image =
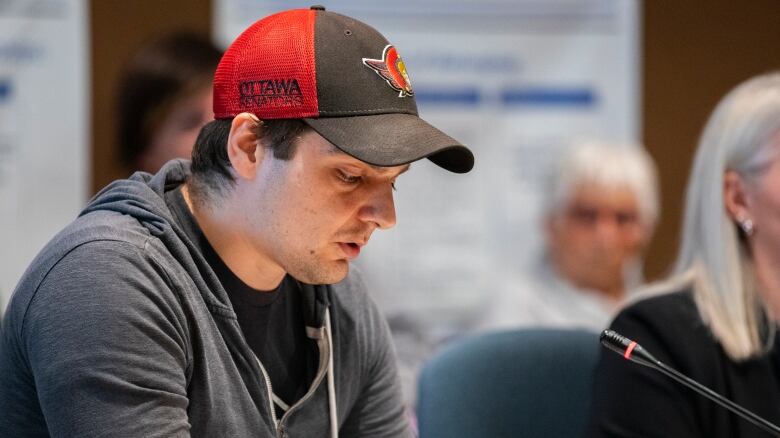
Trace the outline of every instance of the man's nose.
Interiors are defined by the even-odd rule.
[[[600,217],[596,222],[595,226],[596,228],[596,234],[602,242],[612,242],[617,239],[617,238],[620,233],[620,227],[618,223],[610,217]]]
[[[372,193],[366,204],[361,207],[358,214],[360,220],[367,222],[374,222],[378,228],[385,229],[393,227],[396,223],[396,215],[392,188],[389,184],[377,187]]]

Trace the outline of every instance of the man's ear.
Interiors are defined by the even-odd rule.
[[[738,221],[748,219],[752,219],[751,215],[749,197],[745,187],[746,185],[741,176],[735,171],[729,170],[725,172],[723,179],[723,201],[727,213],[733,220]]]
[[[261,123],[257,117],[250,113],[244,113],[237,114],[232,121],[227,143],[227,151],[228,159],[238,175],[245,179],[254,179],[260,164],[264,158],[265,148],[261,147],[260,142],[257,136],[257,127]]]

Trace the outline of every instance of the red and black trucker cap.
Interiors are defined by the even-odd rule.
[[[213,106],[216,119],[231,118],[243,112],[254,113],[259,119],[301,119],[317,132],[344,152],[366,163],[381,166],[398,166],[426,157],[438,165],[455,173],[465,173],[472,169],[474,161],[472,152],[456,140],[419,118],[412,86],[404,64],[395,47],[373,28],[353,18],[327,11],[321,6],[313,6],[309,9],[288,10],[261,19],[248,28],[228,47],[215,72]]]

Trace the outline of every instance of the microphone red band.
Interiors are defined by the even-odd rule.
[[[624,358],[628,360],[629,360],[632,352],[637,345],[637,342],[635,341],[631,341],[631,342],[626,349],[624,354]]]

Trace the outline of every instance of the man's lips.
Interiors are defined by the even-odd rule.
[[[353,259],[357,257],[360,253],[362,245],[354,242],[339,242],[338,244],[348,259]]]

